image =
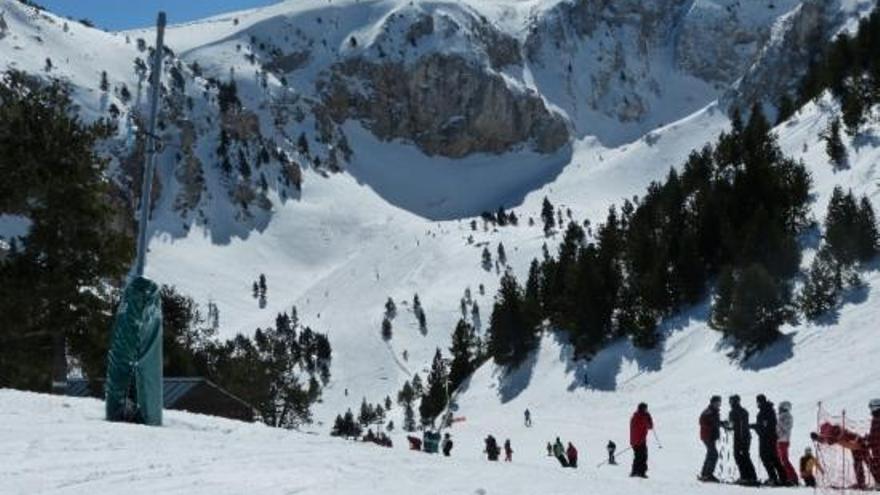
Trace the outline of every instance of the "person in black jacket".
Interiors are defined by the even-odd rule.
[[[773,403],[766,399],[763,394],[759,394],[756,399],[759,411],[757,415],[756,423],[751,426],[757,431],[759,439],[759,447],[760,457],[768,476],[767,484],[780,486],[785,484],[786,476],[784,469],[777,453],[777,418]]]
[[[720,437],[720,430],[721,424],[720,415],[720,411],[722,400],[720,396],[713,396],[710,400],[710,404],[701,414],[699,419],[700,433],[700,437],[706,448],[706,454],[705,458],[699,479],[705,482],[719,482],[714,473],[718,460],[717,442]]]
[[[453,446],[453,442],[449,433],[446,433],[443,440],[442,445],[442,449],[443,455],[449,457],[451,453]]]
[[[757,475],[750,456],[751,434],[749,420],[749,413],[741,404],[741,398],[737,395],[732,395],[729,399],[730,410],[728,420],[724,423],[724,427],[733,432],[733,456],[739,471],[740,477],[738,483],[746,485],[750,485],[757,484]]]

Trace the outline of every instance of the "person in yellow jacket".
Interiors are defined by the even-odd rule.
[[[800,460],[800,473],[805,485],[809,487],[816,487],[816,473],[824,473],[824,470],[818,460],[813,454],[811,448],[807,447],[804,454]]]

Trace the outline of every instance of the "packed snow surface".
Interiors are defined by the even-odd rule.
[[[276,314],[296,306],[302,323],[329,335],[333,349],[332,377],[314,411],[317,422],[300,433],[169,411],[164,428],[105,423],[101,402],[0,390],[0,493],[380,493],[545,494],[590,492],[600,495],[648,491],[659,494],[742,493],[743,488],[699,485],[694,479],[702,457],[696,419],[710,395],[739,393],[754,415],[754,395],[763,391],[773,401],[790,400],[794,406],[793,458],[803,450],[820,400],[831,412],[846,409],[855,417],[867,416],[866,401],[880,395],[878,267],[865,268],[865,289],[849,293],[842,308],[818,324],[787,326],[779,343],[745,363],[730,362],[718,334],[707,327],[707,302],[663,323],[663,345],[656,351],[638,351],[621,340],[588,361],[573,360],[562,334],[544,336],[539,350],[510,375],[489,363],[478,370],[458,396],[452,459],[409,452],[402,433],[394,432],[394,450],[326,437],[335,414],[392,396],[416,373],[424,377],[436,348],[448,349],[452,329],[461,316],[459,302],[468,288],[480,308],[484,336],[500,272],[481,268],[480,253],[487,246],[495,259],[498,243],[504,243],[509,266],[522,282],[530,260],[541,255],[544,242],[553,253],[560,236],[544,237],[538,214],[545,196],[577,221],[602,222],[609,206],[638,194],[728,127],[727,115],[712,101],[716,92],[691,81],[662,106],[648,134],[632,140],[581,136],[552,157],[518,151],[499,156],[476,155],[458,161],[428,157],[404,142],[379,142],[356,122],[344,126],[355,154],[343,173],[328,176],[306,168],[301,196],[283,199],[271,188],[272,209],[247,226],[235,221],[221,192],[207,201],[206,223],[185,231],[167,193],[155,208],[148,276],[194,297],[199,304],[217,303],[223,338],[273,324]],[[131,60],[139,53],[127,39],[144,33],[105,33],[51,17],[30,18],[18,4],[0,0],[12,31],[0,56],[3,66],[40,72],[49,53],[55,66],[50,73],[72,82],[84,117],[102,116],[113,98],[95,90],[104,66],[112,86],[125,82],[135,91]],[[847,141],[849,169],[833,172],[819,137],[835,107],[828,98],[807,106],[776,131],[784,152],[804,162],[814,178],[813,214],[820,222],[835,184],[880,204],[880,150],[877,127]],[[250,26],[269,27],[290,17],[342,12],[341,4],[310,0],[288,2],[252,11],[171,27],[168,38],[179,56],[219,62]],[[659,436],[651,439],[649,481],[627,479],[628,456],[620,457],[624,466],[596,468],[609,438],[626,449],[628,418],[640,400],[650,404]],[[524,37],[524,19],[551,8],[556,0],[432,2],[453,14],[479,8],[513,36]],[[345,2],[345,6],[370,22],[344,17],[332,31],[334,51],[355,28],[365,41],[388,13],[409,2]],[[517,211],[519,227],[470,229],[474,213],[502,205]],[[581,468],[564,471],[545,453],[545,444],[559,436],[580,449]],[[513,442],[514,462],[491,464],[482,459],[482,440],[488,433]],[[29,224],[25,218],[0,216],[0,240],[25,234]],[[382,341],[380,327],[387,297],[398,303],[391,342]],[[250,287],[262,272],[267,276],[267,305],[261,309]],[[428,331],[422,335],[411,307],[416,292],[426,312]],[[167,191],[174,191],[173,172],[168,163],[159,168]],[[804,238],[806,264],[818,244],[816,235]],[[522,81],[555,80],[546,73],[516,75]],[[534,427],[526,429],[521,422],[524,408],[533,411]],[[587,113],[569,115],[575,124],[592,121]],[[395,407],[389,418],[402,425],[401,408]],[[210,167],[205,178],[210,186],[220,179]],[[867,3],[847,0],[841,4],[851,10]],[[614,130],[611,122],[598,122],[600,130]],[[707,8],[721,2],[693,2]],[[552,100],[553,86],[542,86]]]

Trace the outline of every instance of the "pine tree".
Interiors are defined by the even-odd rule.
[[[878,250],[880,250],[880,233],[878,229],[875,213],[870,201],[866,196],[862,196],[860,202],[856,220],[857,246],[856,248],[859,261],[866,262],[871,260],[878,255]]]
[[[452,336],[452,344],[450,348],[450,353],[452,357],[449,374],[449,382],[450,389],[455,389],[475,370],[475,349],[476,345],[475,340],[474,328],[462,318],[457,324]]]
[[[777,282],[761,264],[754,264],[734,274],[734,282],[731,300],[727,312],[726,325],[721,328],[725,335],[732,337],[736,340],[736,347],[747,353],[762,348],[775,340],[779,334],[779,327],[787,320],[786,304]],[[720,300],[716,299],[715,306],[719,304]]]
[[[102,71],[101,73],[100,86],[101,91],[105,92],[109,91],[110,86],[109,85],[108,77],[106,71]]]
[[[413,404],[407,403],[404,410],[404,425],[403,427],[404,431],[411,432],[415,431],[416,428],[415,415],[412,405]]]
[[[415,398],[421,398],[424,394],[424,387],[423,382],[419,374],[417,372],[413,377],[411,383]]]
[[[344,428],[344,436],[352,438],[360,436],[362,429],[360,425],[356,422],[352,412],[349,408],[345,414],[343,418]]]
[[[842,141],[840,133],[841,125],[839,117],[830,122],[828,127],[824,130],[820,136],[826,142],[826,152],[835,169],[844,169],[847,165],[847,154],[846,149]]]
[[[111,129],[105,122],[85,123],[80,119],[72,101],[70,87],[59,79],[45,82],[21,72],[10,70],[0,76],[0,162],[0,212],[17,212],[31,221],[27,235],[0,265],[0,355],[0,374],[10,382],[6,385],[31,390],[49,390],[53,356],[76,358],[89,376],[102,376],[106,358],[100,350],[105,348],[117,288],[121,283],[134,251],[132,240],[123,229],[115,227],[120,207],[106,174],[107,161],[97,155],[98,143],[111,135]]]
[[[344,436],[345,428],[345,423],[342,415],[337,415],[331,432],[331,436]]]
[[[481,327],[481,320],[480,311],[478,303],[475,300],[471,308],[471,321],[473,326],[476,331],[480,331]]]
[[[542,298],[541,293],[541,272],[540,265],[537,259],[533,259],[530,265],[527,282],[526,282],[523,305],[524,314],[526,321],[529,326],[535,326],[539,324],[542,318],[542,313],[541,302]]]
[[[498,262],[502,265],[506,265],[507,263],[506,253],[504,248],[503,243],[499,242],[497,249],[497,258]]]
[[[821,249],[811,264],[810,269],[798,300],[800,308],[807,319],[814,321],[838,305],[843,285],[842,269],[840,265],[827,249]]]
[[[131,95],[130,91],[124,83],[123,83],[120,89],[120,97],[122,101],[122,102],[127,104],[131,99]]]
[[[391,340],[392,336],[392,325],[390,320],[386,317],[382,319],[381,329],[381,333],[383,340],[387,341]]]
[[[448,373],[440,349],[438,348],[433,359],[432,366],[427,379],[427,388],[426,392],[422,397],[419,408],[422,424],[428,425],[446,407],[448,387]]]
[[[552,232],[556,224],[554,214],[554,208],[552,204],[547,197],[545,197],[542,206],[541,217],[543,221],[543,225],[545,236],[549,236]]]
[[[493,265],[492,261],[492,257],[490,252],[487,247],[484,246],[482,253],[482,260],[481,265],[483,269],[487,271],[491,271]]]
[[[398,393],[397,400],[398,404],[403,405],[411,405],[415,399],[416,395],[414,390],[410,382],[406,381],[401,389]]]
[[[53,64],[51,58],[47,57],[45,60],[45,65],[44,69],[46,72],[50,72],[53,68]]]
[[[391,320],[395,318],[397,313],[396,305],[391,297],[388,297],[385,306],[385,315],[387,319]]]
[[[717,330],[723,331],[729,327],[730,319],[731,307],[733,303],[735,284],[734,271],[731,266],[725,266],[718,277],[715,296],[712,304],[709,324],[713,328]]]
[[[831,255],[845,266],[850,266],[859,260],[859,209],[854,197],[851,192],[845,193],[838,185],[834,190],[827,210],[825,222],[825,240]]]
[[[368,403],[365,398],[363,398],[358,417],[358,422],[361,426],[366,427],[375,421],[376,417],[376,414],[373,406]]]
[[[494,304],[489,331],[488,353],[498,365],[511,366],[519,364],[537,345],[537,333],[534,327],[530,327],[525,317],[523,309],[523,298],[519,285],[511,272],[506,272],[501,278],[499,291]]]
[[[390,397],[391,396],[386,396],[384,403],[386,412],[387,411],[390,411],[393,405],[392,401]]]

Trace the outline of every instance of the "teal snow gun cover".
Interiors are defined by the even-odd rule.
[[[162,374],[162,321],[161,300],[158,286],[151,280],[138,276],[126,288],[113,325],[112,340],[108,354],[106,386],[105,390],[107,419],[111,421],[126,421],[158,426],[162,424],[163,391]]]

